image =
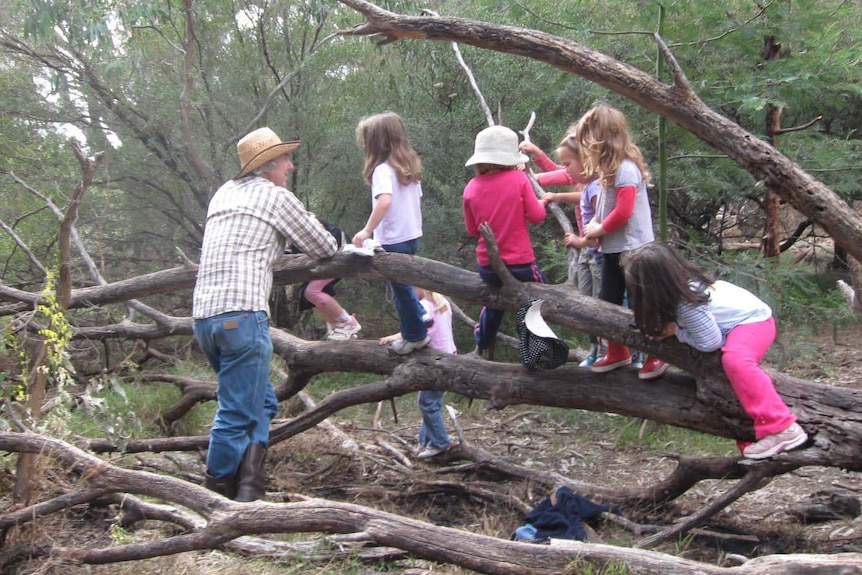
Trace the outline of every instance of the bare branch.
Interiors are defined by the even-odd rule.
[[[818,115],[818,116],[806,123],[795,127],[782,128],[775,130],[773,135],[777,136],[793,132],[802,131],[807,129],[822,121],[823,117],[822,115]]]
[[[45,268],[41,263],[33,252],[29,248],[23,240],[15,233],[13,229],[0,219],[0,226],[13,240],[24,253],[32,263],[44,277],[47,273]]]

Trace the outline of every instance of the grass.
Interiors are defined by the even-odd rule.
[[[674,451],[699,456],[728,456],[734,454],[736,447],[732,440],[678,427],[615,414],[554,408],[547,410],[547,415],[552,421],[575,429],[580,442],[597,442],[612,443],[618,450],[641,449],[649,451],[662,452]]]
[[[175,385],[167,383],[152,383],[132,380],[128,382],[115,382],[100,388],[87,396],[78,409],[73,410],[66,421],[66,431],[74,435],[90,438],[109,438],[115,440],[128,440],[155,437],[163,434],[158,425],[163,413],[181,398],[181,392]],[[214,401],[196,404],[173,428],[174,435],[194,435],[205,433],[216,409]]]
[[[625,563],[619,562],[611,561],[602,566],[598,566],[581,559],[576,559],[567,566],[564,575],[631,575],[632,571]]]

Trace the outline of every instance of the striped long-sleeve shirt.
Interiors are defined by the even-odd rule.
[[[698,304],[687,302],[682,303],[677,307],[676,335],[679,341],[704,352],[719,350],[725,343],[725,336],[737,325],[766,321],[772,314],[771,308],[753,294],[745,289],[725,281],[716,281],[706,289],[710,297],[708,303]]]
[[[335,239],[290,191],[258,176],[248,176],[241,179],[228,181],[216,193],[209,204],[199,268],[193,298],[193,318],[201,319],[232,311],[268,311],[268,299],[272,284],[272,266],[276,259],[284,253],[286,247],[294,246],[312,258],[331,257],[338,250]]]

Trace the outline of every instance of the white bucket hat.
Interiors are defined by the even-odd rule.
[[[492,126],[481,131],[476,135],[474,153],[464,165],[468,167],[478,164],[491,164],[505,166],[514,166],[529,162],[529,157],[519,151],[518,135],[509,128],[502,126]]]

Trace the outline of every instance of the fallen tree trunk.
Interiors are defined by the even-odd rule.
[[[410,378],[425,387],[411,387],[393,395],[424,389],[439,389],[490,401],[497,408],[518,403],[613,412],[657,421],[716,435],[751,440],[751,425],[725,378],[718,353],[703,354],[673,340],[658,342],[646,340],[631,328],[631,311],[578,293],[569,286],[509,282],[500,289],[490,289],[474,272],[416,256],[381,253],[373,257],[339,254],[327,262],[315,262],[302,255],[281,257],[275,276],[277,284],[298,283],[316,277],[357,277],[395,280],[424,287],[463,301],[514,311],[531,299],[543,299],[542,315],[550,323],[612,339],[654,355],[691,374],[669,374],[656,382],[644,383],[625,371],[599,374],[569,366],[550,371],[532,372],[515,365],[481,361],[463,357],[442,358],[428,351],[402,359],[373,342],[308,342],[274,329],[274,344],[293,370],[308,374],[330,371],[352,371],[391,375],[397,368],[410,370]],[[772,372],[778,390],[814,440],[811,448],[787,455],[802,465],[817,465],[862,470],[862,456],[855,447],[862,443],[862,395],[858,391],[819,384]],[[166,291],[193,286],[194,269],[179,268],[111,284],[72,291],[72,305],[119,303],[164,284]],[[75,337],[137,337],[191,334],[190,318],[172,318],[169,327],[123,323],[105,327],[75,329]],[[376,395],[368,401],[385,399]]]

